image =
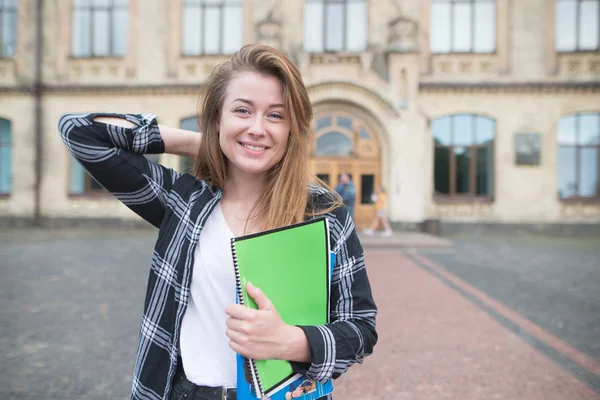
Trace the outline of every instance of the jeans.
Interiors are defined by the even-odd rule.
[[[236,400],[236,389],[225,389],[221,387],[217,387],[199,386],[189,381],[186,377],[180,362],[172,384],[170,400]]]

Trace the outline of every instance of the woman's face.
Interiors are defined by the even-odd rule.
[[[267,76],[254,72],[244,72],[234,77],[229,83],[222,108],[222,112],[219,124],[219,137],[221,149],[227,158],[228,168],[228,173],[237,173],[241,172],[245,174],[260,175],[265,173],[282,159],[286,151],[289,134],[289,122],[284,109],[283,87],[281,82],[273,76]]]

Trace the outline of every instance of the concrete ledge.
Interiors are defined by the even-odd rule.
[[[452,248],[452,242],[448,239],[424,233],[416,232],[395,232],[392,236],[385,237],[378,234],[372,236],[368,236],[363,233],[359,233],[359,238],[364,249],[410,249],[427,248],[431,249],[448,248]]]
[[[582,222],[572,223],[500,223],[478,222],[471,223],[440,221],[440,233],[443,235],[449,235],[463,233],[477,233],[481,234],[492,233],[497,233],[514,234],[519,233],[538,234],[567,237],[578,236],[582,237],[587,236],[593,236],[600,237],[600,222],[580,223]]]

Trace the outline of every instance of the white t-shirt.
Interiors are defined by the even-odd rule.
[[[182,321],[180,340],[180,347],[184,370],[188,379],[198,385],[231,387],[236,387],[236,353],[228,346],[229,339],[226,335],[226,306],[235,302],[235,281],[230,243],[230,239],[233,235],[225,220],[220,204],[218,204],[207,219],[194,254],[194,264],[188,305]]]

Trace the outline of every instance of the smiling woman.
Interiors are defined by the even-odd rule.
[[[61,136],[74,158],[104,187],[140,216],[160,229],[152,261],[131,399],[197,399],[234,399],[236,383],[236,353],[256,359],[281,359],[290,361],[295,371],[311,380],[322,381],[338,377],[352,365],[371,353],[377,340],[375,325],[376,310],[364,264],[364,255],[351,217],[335,195],[317,184],[308,171],[312,108],[299,71],[281,51],[264,45],[247,45],[215,69],[208,81],[206,93],[199,113],[201,133],[159,125],[154,114],[65,114],[58,123]],[[322,326],[293,326],[285,323],[260,289],[248,284],[247,291],[262,308],[253,311],[235,303],[235,282],[230,243],[232,237],[301,222],[324,214],[330,223],[330,240],[337,255],[333,271],[329,317],[331,322]],[[193,174],[181,173],[166,168],[144,156],[163,152],[197,158]]]

